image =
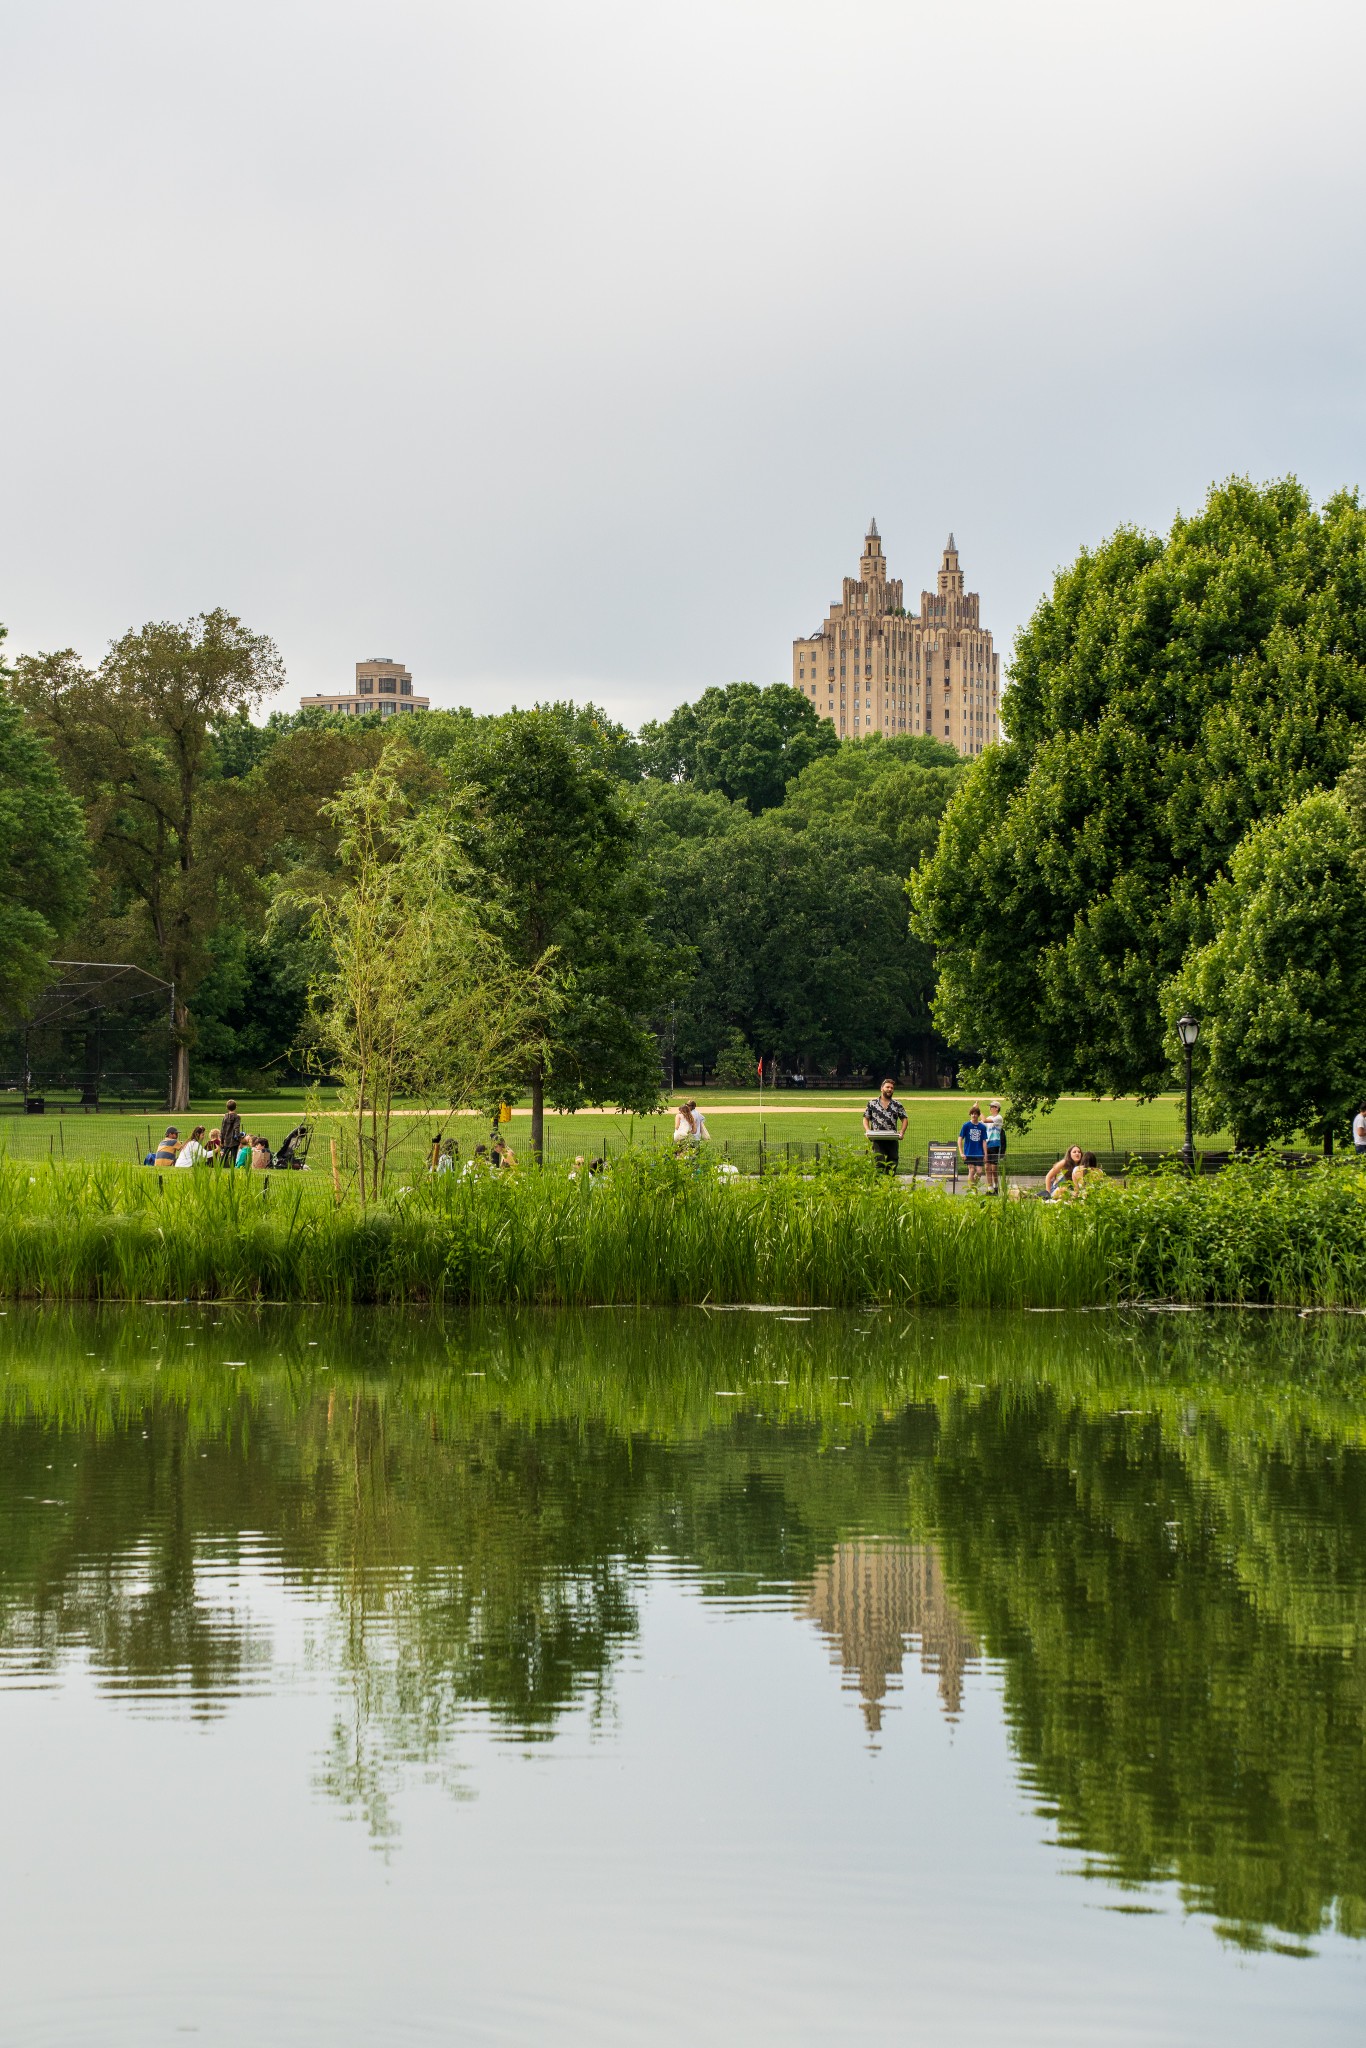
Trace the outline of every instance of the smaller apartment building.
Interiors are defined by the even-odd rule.
[[[357,662],[354,692],[302,696],[299,701],[301,710],[313,708],[348,715],[392,715],[431,708],[429,697],[414,695],[411,673],[401,664],[386,657]]]

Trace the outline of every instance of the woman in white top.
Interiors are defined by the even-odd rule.
[[[689,1099],[680,1105],[675,1114],[674,1139],[676,1144],[697,1143],[710,1138],[704,1116],[693,1099]]]
[[[1352,1133],[1355,1150],[1359,1154],[1366,1154],[1366,1104],[1358,1110],[1353,1122]]]
[[[211,1156],[203,1143],[205,1126],[195,1126],[189,1138],[177,1156],[175,1163],[177,1168],[190,1167],[202,1161],[207,1162]]]

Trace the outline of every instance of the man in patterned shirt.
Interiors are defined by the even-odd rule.
[[[896,1171],[899,1161],[899,1141],[905,1134],[908,1121],[904,1108],[894,1095],[894,1081],[885,1079],[878,1095],[867,1103],[863,1118],[863,1130],[870,1137],[874,1159],[881,1170],[890,1173]]]

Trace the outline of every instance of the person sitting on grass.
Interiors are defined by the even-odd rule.
[[[1055,1200],[1065,1185],[1070,1185],[1072,1173],[1083,1164],[1083,1153],[1080,1145],[1072,1144],[1067,1149],[1063,1156],[1048,1172],[1045,1178],[1043,1196],[1045,1200]]]
[[[221,1136],[219,1128],[215,1127],[209,1131],[208,1136],[205,1142],[210,1164],[215,1165],[219,1163],[221,1147]]]
[[[1097,1155],[1092,1151],[1087,1151],[1082,1154],[1080,1162],[1072,1168],[1070,1177],[1073,1190],[1079,1197],[1085,1195],[1089,1187],[1096,1185],[1105,1178],[1104,1170],[1099,1167]]]
[[[270,1170],[272,1163],[271,1151],[267,1138],[263,1135],[256,1135],[251,1142],[250,1163],[252,1170]]]
[[[249,1135],[243,1132],[240,1137],[233,1163],[237,1168],[250,1168],[252,1160],[253,1141]]]
[[[509,1143],[505,1139],[499,1138],[494,1140],[490,1149],[489,1163],[495,1170],[502,1168],[511,1169],[516,1167],[515,1156]]]
[[[174,1126],[168,1126],[164,1138],[158,1144],[154,1157],[154,1164],[159,1168],[174,1166],[179,1149],[178,1129]]]
[[[958,1141],[959,1154],[967,1167],[969,1186],[975,1185],[985,1171],[986,1126],[981,1114],[980,1104],[975,1102],[971,1106],[968,1120],[961,1126]]]
[[[192,1168],[200,1162],[210,1163],[210,1155],[203,1142],[206,1128],[200,1124],[192,1128],[191,1134],[177,1156],[175,1163],[177,1168]]]

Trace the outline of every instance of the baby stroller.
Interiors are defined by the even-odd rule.
[[[274,1170],[303,1170],[306,1163],[312,1128],[304,1121],[288,1133],[271,1159]]]

